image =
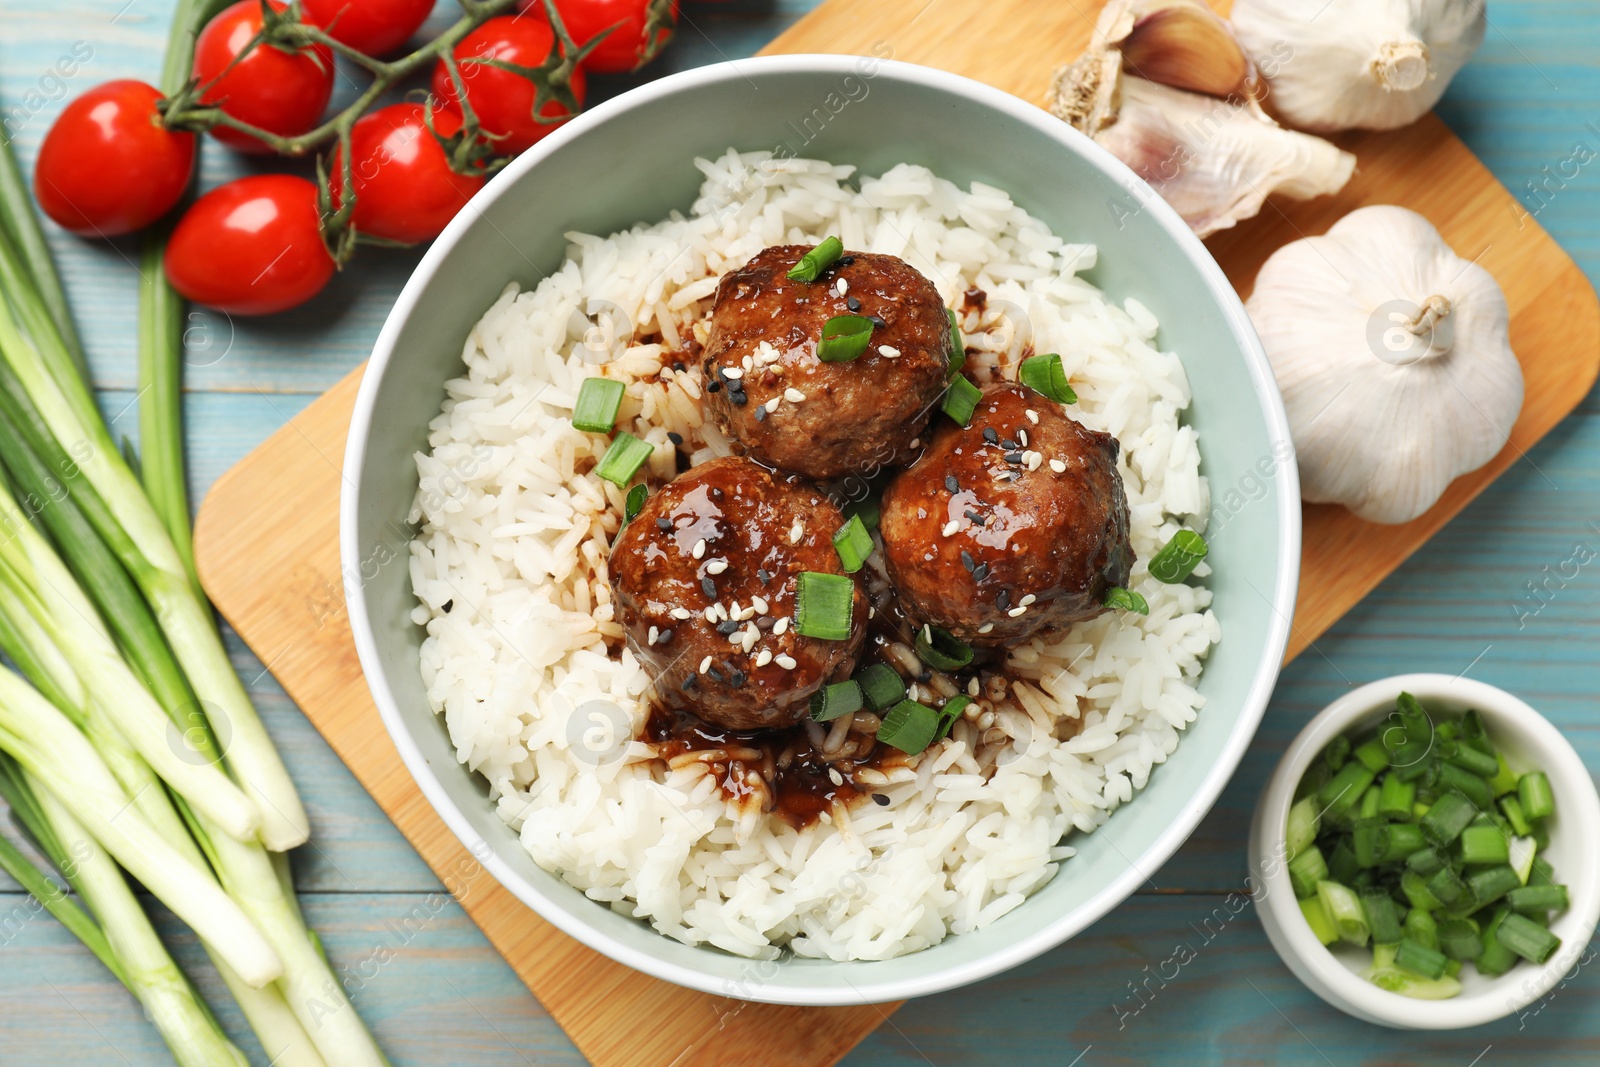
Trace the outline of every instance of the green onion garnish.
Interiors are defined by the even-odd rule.
[[[1022,383],[1056,402],[1066,404],[1077,403],[1078,397],[1066,379],[1060,355],[1052,353],[1034,356],[1024,360],[1020,366],[1019,377]]]
[[[1399,968],[1430,979],[1436,979],[1443,976],[1448,960],[1442,953],[1419,944],[1409,938],[1403,938],[1399,944],[1394,963]]]
[[[811,719],[818,722],[826,722],[860,710],[863,706],[863,693],[860,685],[854,679],[825,686],[812,696],[810,702]]]
[[[816,348],[817,358],[824,362],[847,362],[855,360],[866,351],[870,343],[874,325],[871,319],[858,315],[844,315],[830,318],[824,325],[821,339]]]
[[[845,571],[853,573],[861,568],[874,549],[872,538],[859,515],[853,515],[832,535],[832,541]]]
[[[638,514],[644,505],[648,497],[648,489],[645,484],[639,483],[630,489],[625,500],[624,515],[624,524],[630,523]]]
[[[597,476],[625,489],[633,477],[654,451],[653,446],[625,432],[620,432],[616,436],[595,471]]]
[[[794,267],[787,272],[787,277],[792,280],[807,282],[815,282],[825,270],[840,258],[844,250],[841,240],[837,237],[829,236],[805,254]]]
[[[910,754],[921,753],[934,739],[939,726],[939,714],[931,708],[911,700],[903,700],[890,709],[885,716],[877,734],[877,739]]]
[[[846,640],[850,636],[855,584],[848,576],[815,572],[803,572],[798,576],[797,595],[796,629],[801,635],[826,640]]]
[[[960,425],[966,427],[970,422],[982,395],[978,387],[965,377],[957,375],[952,381],[943,401],[942,410]]]
[[[972,699],[964,695],[957,695],[949,698],[939,710],[939,722],[935,740],[941,740],[948,736],[954,724],[962,715],[966,707],[972,703]]]
[[[879,524],[881,516],[881,498],[875,495],[867,495],[861,499],[846,505],[844,510],[846,514],[855,517],[859,517],[864,526],[869,530],[876,529]]]
[[[1534,964],[1544,964],[1561,943],[1558,937],[1523,915],[1513,912],[1503,917],[1496,932],[1498,941],[1517,955]]]
[[[919,657],[929,666],[942,671],[957,670],[971,663],[974,654],[972,649],[941,628],[926,624],[918,632],[914,640],[915,649]]]
[[[1541,771],[1532,771],[1521,776],[1518,783],[1518,798],[1525,817],[1531,822],[1547,817],[1553,813],[1554,807],[1553,793],[1546,774]]]
[[[903,679],[892,667],[883,663],[875,663],[859,671],[855,679],[860,686],[869,707],[877,711],[892,707],[904,698],[907,691]]]
[[[574,429],[590,432],[609,432],[613,429],[625,390],[624,382],[607,378],[591,377],[582,383],[572,418]]]
[[[1165,584],[1176,584],[1185,581],[1208,553],[1208,546],[1201,535],[1186,529],[1180,529],[1150,561],[1148,567],[1150,575]]]
[[[1113,586],[1107,592],[1103,602],[1106,607],[1130,611],[1144,615],[1149,615],[1149,606],[1146,600],[1140,593],[1120,587]]]
[[[948,356],[948,374],[953,377],[961,371],[965,363],[964,340],[959,324],[959,319],[954,309],[946,309],[951,331],[951,346]]]

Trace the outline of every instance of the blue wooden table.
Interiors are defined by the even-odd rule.
[[[1591,767],[1600,768],[1599,566],[1563,567],[1600,549],[1600,410],[1593,398],[1285,672],[1262,729],[1231,786],[1190,842],[1135,897],[1077,939],[1033,963],[973,988],[910,1003],[847,1059],[850,1067],[1155,1063],[1593,1064],[1600,1056],[1600,966],[1588,966],[1523,1016],[1448,1036],[1398,1034],[1354,1021],[1321,1004],[1278,962],[1249,908],[1229,897],[1245,876],[1244,833],[1259,788],[1288,741],[1313,712],[1354,684],[1405,671],[1463,672],[1522,694],[1565,730]],[[583,1059],[454,903],[440,904],[438,882],[248,651],[234,640],[234,656],[308,803],[315,841],[296,858],[305,909],[396,1065],[572,1065]],[[1486,46],[1446,95],[1441,113],[1590,275],[1600,278],[1600,18],[1592,0],[1495,0]],[[196,494],[363,358],[417,254],[373,252],[303,310],[260,322],[192,318],[186,405],[192,483]],[[0,1063],[17,1066],[171,1063],[135,1004],[56,923],[35,913],[16,886],[0,878]],[[25,161],[66,97],[111,77],[155,78],[172,0],[0,0],[0,96]],[[114,431],[136,439],[134,243],[86,243],[51,233],[88,346],[97,384]],[[680,39],[651,73],[748,55],[815,4],[815,0],[690,1]],[[192,939],[164,917],[182,959],[210,994],[218,989]],[[213,185],[251,166],[208,148],[203,179]],[[258,1063],[261,1055],[223,995],[223,1019]],[[628,88],[629,78],[595,79],[597,98]]]

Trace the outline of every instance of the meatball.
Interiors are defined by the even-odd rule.
[[[824,685],[849,677],[865,634],[868,601],[856,582],[849,639],[836,641],[801,636],[793,624],[800,572],[843,573],[831,536],[845,522],[839,510],[818,490],[795,477],[776,474],[745,458],[729,457],[708,462],[683,474],[654,494],[618,536],[609,560],[617,610],[630,645],[652,675],[659,700],[671,709],[687,711],[726,729],[746,731],[793,725],[807,714],[811,695]]]
[[[703,366],[708,386],[706,410],[738,450],[767,465],[826,482],[852,474],[868,475],[908,460],[946,386],[951,332],[945,308],[935,285],[904,261],[889,255],[847,253],[812,283],[793,281],[785,275],[810,248],[792,245],[769,247],[722,278],[717,291]],[[830,318],[854,314],[876,319],[868,350],[851,362],[821,362],[815,354],[824,326]]]
[[[905,614],[915,622],[936,624],[967,644],[982,649],[1015,646],[1045,628],[1060,628],[1100,614],[1108,588],[1127,585],[1134,557],[1128,538],[1129,513],[1116,461],[1119,445],[1113,436],[1089,430],[1063,413],[1059,405],[1028,387],[1008,382],[986,386],[969,426],[963,428],[946,418],[921,458],[891,481],[882,497],[880,529],[887,568]]]

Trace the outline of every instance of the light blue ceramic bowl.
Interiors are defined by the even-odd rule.
[[[1212,258],[1171,209],[1110,155],[1043,111],[977,82],[907,64],[836,56],[793,56],[743,60],[667,77],[595,108],[554,133],[495,177],[434,244],[403,291],[377,342],[356,406],[345,462],[341,542],[351,622],[367,680],[392,738],[430,803],[491,874],[548,921],[596,950],[654,976],[721,995],[798,1005],[879,1002],[949,989],[1012,967],[1070,938],[1123,900],[1178,848],[1217,798],[1255,731],[1279,671],[1294,605],[1300,552],[1298,489],[1286,421],[1267,361],[1238,299]],[[821,157],[874,174],[910,160],[962,185],[976,180],[1000,187],[1065,238],[1099,245],[1099,266],[1088,276],[1116,301],[1133,294],[1163,322],[1158,344],[1181,354],[1194,391],[1190,420],[1198,428],[1213,500],[1210,579],[1224,635],[1202,678],[1206,707],[1146,790],[1093,835],[1073,839],[1079,853],[1033,899],[989,927],[895,961],[842,963],[794,959],[763,965],[674,942],[601,906],[535,865],[493,810],[483,782],[457,763],[442,723],[431,713],[416,666],[422,631],[408,620],[413,603],[405,560],[406,517],[418,484],[412,453],[425,447],[426,426],[440,408],[444,381],[460,373],[463,337],[509,280],[529,287],[562,262],[566,230],[604,234],[690,206],[702,177],[691,161],[722,154],[730,145]]]

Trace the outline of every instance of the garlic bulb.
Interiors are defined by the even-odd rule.
[[[1355,157],[1318,138],[1283,129],[1260,112],[1248,98],[1223,99],[1186,91],[1130,75],[1119,50],[1092,51],[1058,73],[1047,102],[1052,113],[1074,125],[1123,161],[1172,205],[1196,233],[1203,237],[1258,214],[1266,197],[1275,191],[1299,200],[1338,192],[1354,173]]]
[[[1453,77],[1482,44],[1487,19],[1484,0],[1235,0],[1231,14],[1234,32],[1249,54],[1266,64],[1266,56],[1281,57],[1267,70],[1273,108],[1290,126],[1320,133],[1349,129],[1392,129],[1411,123],[1435,106]]]
[[[1508,341],[1508,309],[1499,285],[1485,269],[1456,255],[1426,218],[1397,206],[1372,206],[1353,211],[1322,236],[1300,239],[1276,251],[1262,267],[1246,307],[1271,361],[1285,403],[1305,501],[1342,503],[1362,519],[1382,523],[1406,523],[1427,511],[1456,477],[1486,464],[1505,445],[1523,403],[1523,376]]]

